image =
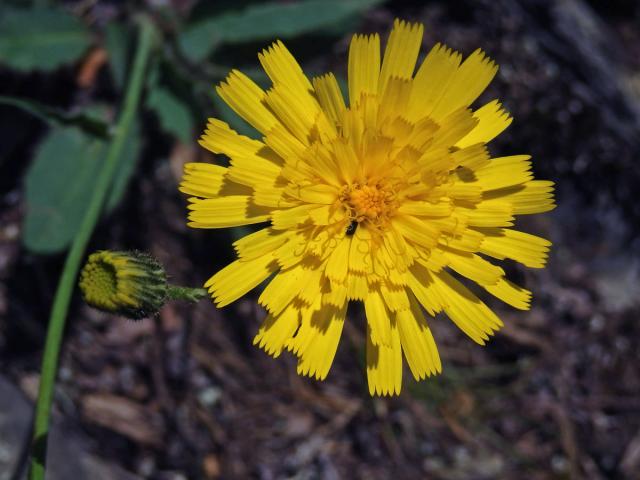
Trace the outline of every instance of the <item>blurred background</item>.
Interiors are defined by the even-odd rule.
[[[532,0],[392,1],[376,0],[222,1],[186,0],[30,2],[5,0],[0,7],[0,480],[21,479],[49,311],[66,252],[94,186],[125,86],[135,45],[135,19],[150,13],[159,31],[141,108],[121,159],[115,184],[89,250],[110,248],[147,250],[163,262],[174,283],[197,286],[234,257],[230,242],[248,232],[241,229],[218,231],[192,230],[185,227],[185,198],[176,190],[184,162],[214,160],[195,143],[209,116],[220,116],[245,134],[253,132],[217,99],[213,87],[232,68],[239,68],[265,84],[255,54],[276,38],[282,38],[310,76],[333,70],[344,82],[348,45],[352,32],[388,32],[395,16],[425,24],[423,55],[439,40],[467,55],[480,46],[501,66],[498,75],[481,100],[500,98],[516,120],[489,148],[493,155],[532,153],[537,178],[556,181],[558,209],[522,222],[522,229],[553,239],[548,269],[534,271],[507,264],[510,277],[535,292],[531,311],[521,312],[491,301],[507,326],[483,349],[469,341],[444,317],[430,321],[445,366],[442,375],[417,384],[406,371],[400,398],[369,398],[363,363],[363,314],[353,308],[329,378],[323,383],[296,376],[294,359],[286,355],[275,361],[250,344],[264,314],[252,294],[220,311],[206,300],[196,306],[169,304],[157,318],[134,322],[96,312],[74,295],[61,360],[49,457],[50,479],[214,479],[221,478],[298,479],[383,478],[474,479],[640,479],[640,201],[640,3],[636,1]]]

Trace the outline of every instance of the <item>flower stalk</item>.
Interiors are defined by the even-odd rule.
[[[40,384],[35,415],[29,476],[30,480],[43,480],[45,476],[47,438],[49,430],[54,388],[62,339],[72,292],[84,253],[103,208],[104,202],[117,168],[118,161],[123,149],[125,140],[135,118],[143,89],[146,68],[153,44],[154,27],[148,19],[142,18],[140,22],[139,37],[131,74],[127,87],[126,94],[114,136],[111,142],[106,160],[99,174],[94,192],[85,213],[79,230],[72,244],[66,259],[55,296],[50,316],[42,363]]]
[[[173,285],[169,285],[167,293],[167,298],[170,300],[180,300],[195,303],[204,298],[208,295],[206,290],[202,288],[197,288],[185,287]]]

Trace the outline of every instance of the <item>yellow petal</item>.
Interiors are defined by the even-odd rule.
[[[374,288],[364,301],[365,312],[370,332],[371,340],[374,345],[381,345],[391,346],[391,314],[388,309],[379,290]]]
[[[338,188],[342,188],[344,184],[340,178],[341,176],[340,171],[336,163],[335,155],[331,149],[333,149],[333,145],[329,145],[329,148],[318,144],[314,144],[306,153],[304,159],[312,172],[307,178],[319,177],[322,182]]]
[[[369,233],[364,225],[360,225],[356,230],[354,235],[350,238],[352,239],[349,254],[349,271],[368,274],[373,272],[373,268],[372,247]]]
[[[465,60],[450,78],[445,92],[431,114],[431,116],[437,120],[445,116],[461,107],[468,107],[484,90],[489,84],[497,72],[498,66],[479,49],[477,49]]]
[[[345,101],[335,76],[331,73],[313,79],[313,85],[319,102],[327,117],[333,121],[334,125],[341,125],[343,114],[346,109]]]
[[[414,124],[414,128],[406,142],[406,143],[419,151],[423,151],[426,145],[432,141],[432,137],[439,128],[439,125],[429,118],[426,117],[419,120]],[[411,98],[410,99],[408,109],[410,111],[412,107]],[[414,82],[414,89],[415,87],[415,80]]]
[[[299,309],[293,305],[289,305],[283,312],[278,315],[269,314],[263,322],[258,332],[254,338],[253,344],[257,345],[270,355],[276,358],[280,355],[286,342],[290,340],[300,323],[299,316]]]
[[[449,266],[458,273],[484,286],[496,284],[504,274],[504,269],[494,265],[475,254],[466,252],[458,252],[454,250],[444,251],[444,254],[449,261]]]
[[[264,140],[265,144],[268,146],[289,165],[297,166],[302,156],[307,148],[307,146],[294,136],[290,131],[285,128],[282,124],[278,123],[265,135]]]
[[[366,356],[366,366],[369,391],[370,395],[396,395],[400,393],[402,381],[402,348],[400,342],[400,337],[395,320],[391,326],[391,341],[389,346],[373,344],[369,330],[367,337]]]
[[[408,79],[393,77],[388,80],[380,102],[378,117],[380,122],[397,117],[403,114],[406,109],[408,103],[411,90],[411,81]],[[406,123],[407,128],[405,137],[410,133],[410,124]],[[400,143],[402,139],[398,138],[394,135],[395,140]]]
[[[458,206],[455,211],[448,217],[435,217],[424,220],[428,221],[432,225],[440,230],[444,234],[456,235],[465,233],[467,231],[468,219],[466,215],[459,213],[463,210]]]
[[[418,161],[420,166],[422,169],[422,185],[424,186],[433,185],[439,183],[441,183],[434,178],[434,173],[449,173],[455,166],[454,160],[449,151],[449,147],[442,145],[436,148],[430,148],[422,153],[422,154]]]
[[[391,223],[393,228],[403,236],[409,240],[425,247],[430,248],[434,247],[437,243],[438,239],[440,235],[440,231],[432,226],[427,220],[415,218],[414,216],[402,214],[393,218]]]
[[[456,146],[460,148],[464,148],[477,143],[487,143],[504,131],[511,123],[513,119],[497,100],[493,100],[474,112],[473,116],[479,121],[474,129],[462,139],[457,142]]]
[[[243,237],[233,243],[233,245],[239,257],[243,259],[251,259],[271,253],[285,242],[288,238],[284,234],[277,232],[270,228],[265,228]]]
[[[502,321],[481,301],[463,285],[444,270],[433,275],[434,285],[439,293],[440,300],[444,302],[444,311],[457,326],[474,341],[482,345],[503,325]]]
[[[318,114],[319,114],[319,106],[313,97],[309,96],[301,96],[295,91],[289,89],[282,84],[276,84],[267,92],[266,101],[278,118],[296,138],[307,146],[311,140],[310,135]]]
[[[378,83],[380,72],[380,40],[378,34],[368,36],[364,35],[354,35],[350,44],[348,64],[348,77],[349,97],[351,109],[359,101],[363,93],[375,94],[378,90]]]
[[[317,207],[311,204],[304,204],[298,206],[274,212],[272,216],[272,224],[274,229],[281,230],[285,230],[296,226],[308,220],[309,216],[309,211]]]
[[[367,278],[364,274],[350,273],[347,277],[347,298],[350,300],[358,300],[363,301],[367,298],[370,293]]]
[[[330,205],[322,205],[315,208],[309,211],[309,217],[313,224],[319,226],[328,226],[331,222],[331,213],[332,209]]]
[[[321,227],[314,226],[309,227],[310,233],[308,241],[308,253],[323,261],[328,259],[336,245],[338,239],[342,237],[340,230],[343,230],[343,227],[334,225]]]
[[[254,186],[252,199],[255,204],[261,206],[282,209],[298,206],[300,202],[292,198],[287,196],[284,187],[276,187],[268,183],[266,184],[258,184]]]
[[[218,196],[222,187],[227,169],[221,166],[205,163],[186,163],[184,167],[184,175],[181,183],[179,187],[180,191],[187,194],[205,198],[214,198]]]
[[[307,231],[302,230],[285,232],[288,237],[288,241],[279,247],[274,253],[279,265],[283,268],[289,268],[299,263],[305,258],[309,243],[309,235]]]
[[[266,134],[277,123],[277,119],[263,103],[266,97],[265,92],[248,77],[242,73],[236,70],[232,70],[225,82],[222,82],[216,89],[221,98],[239,115],[250,124],[260,131]]]
[[[411,308],[397,312],[396,317],[401,345],[411,372],[416,380],[421,380],[427,377],[441,373],[442,368],[441,362],[435,341],[422,312],[415,299],[411,299]]]
[[[298,63],[282,42],[278,40],[269,47],[258,54],[259,60],[267,74],[274,84],[280,83],[288,89],[294,91],[300,95],[309,95],[312,90],[312,86],[302,69]]]
[[[489,154],[486,146],[482,143],[476,143],[476,144],[465,147],[452,153],[452,156],[456,165],[472,170],[475,170],[488,164],[490,160]]]
[[[496,199],[500,198],[504,201],[509,202],[513,209],[513,213],[517,215],[541,213],[549,211],[555,208],[554,195],[554,185],[552,181],[532,180],[532,181],[519,185],[491,191],[483,194],[483,198],[492,199]]]
[[[366,166],[370,181],[373,182],[378,178],[383,178],[388,168],[389,164],[390,151],[394,150],[394,141],[393,137],[379,136],[376,131],[369,130],[363,138],[363,148],[364,146],[363,158],[366,158]],[[401,121],[402,119],[397,119]]]
[[[388,82],[390,78],[394,77],[407,80],[412,78],[421,44],[424,27],[422,24],[416,23],[412,24],[398,19],[396,19],[388,40],[384,55],[378,88],[378,94],[384,93]]]
[[[347,300],[347,295],[348,291],[346,285],[342,284],[332,283],[330,285],[330,291],[324,294],[322,298],[324,303],[335,306],[342,306]]]
[[[263,291],[258,299],[258,303],[266,308],[272,314],[277,315],[288,306],[291,302],[306,285],[311,276],[311,271],[298,265],[286,270],[282,270],[276,274]]]
[[[445,233],[438,240],[440,245],[450,248],[463,251],[472,252],[476,252],[480,247],[484,238],[483,233],[472,229],[467,229],[459,234],[450,235]]]
[[[461,60],[461,55],[440,44],[436,44],[426,57],[416,73],[413,83],[413,87],[407,117],[411,120],[417,120],[429,116],[447,88],[450,80],[457,70]]]
[[[441,217],[450,215],[453,209],[451,203],[447,198],[437,203],[422,201],[404,201],[397,212],[412,215],[432,217]]]
[[[322,300],[319,295],[310,306],[301,306],[299,310],[300,325],[294,336],[285,343],[285,347],[294,354],[300,357],[305,350],[313,341],[317,333],[317,328],[319,321],[325,318],[322,312]],[[329,307],[323,311],[328,312],[331,307]]]
[[[351,237],[345,235],[342,239],[338,240],[338,244],[330,255],[325,271],[326,276],[334,282],[339,283],[345,283],[348,270],[349,260],[349,254],[351,246]]]
[[[478,184],[482,187],[484,191],[504,188],[524,183],[532,180],[533,176],[531,172],[531,164],[529,155],[515,155],[506,157],[494,158],[486,165],[474,171],[474,175]]]
[[[257,206],[253,204],[250,197],[245,195],[230,195],[212,199],[199,199],[193,198],[188,201],[192,202],[187,206],[190,210],[188,217],[190,221],[188,225],[197,228],[221,228],[252,224],[263,222],[268,220],[270,216],[267,209]]]
[[[510,258],[527,266],[533,268],[542,268],[545,266],[551,242],[541,237],[510,229],[490,228],[480,230],[485,235],[479,247],[479,252],[498,259]]]
[[[426,267],[431,271],[435,272],[440,271],[443,267],[447,266],[449,262],[441,249],[433,249],[429,251],[424,255],[417,259],[417,261]]]
[[[448,194],[451,198],[462,201],[475,203],[480,201],[482,198],[482,189],[480,185],[476,184],[466,183],[461,182],[457,182],[448,188]]]
[[[392,312],[397,312],[397,311],[409,308],[409,300],[404,286],[394,285],[389,282],[381,282],[380,289],[385,303]]]
[[[234,130],[230,128],[228,124],[220,120],[213,118],[209,118],[205,132],[201,137],[199,141],[200,145],[214,153],[219,154],[223,154],[231,158],[238,157],[254,157],[265,145],[261,142],[239,134]]]
[[[485,200],[475,204],[472,208],[458,207],[457,211],[461,213],[467,220],[467,225],[479,227],[495,227],[512,226],[514,218],[513,213],[513,207],[506,201],[499,199],[494,200]]]
[[[314,314],[311,320],[310,325],[312,339],[306,348],[300,351],[300,356],[297,368],[297,372],[302,375],[313,376],[319,380],[324,380],[328,373],[336,353],[338,344],[343,328],[347,306],[346,301],[341,308],[326,306]]]
[[[408,242],[400,231],[396,229],[392,220],[392,228],[387,230],[383,237],[384,247],[388,253],[385,257],[389,260],[388,267],[397,269],[401,272],[405,271],[414,261],[417,255],[416,249]],[[411,228],[410,226],[406,228]]]
[[[273,255],[267,255],[250,260],[236,260],[218,272],[208,280],[205,286],[213,296],[216,305],[221,308],[236,300],[258,285],[278,268]]]
[[[361,164],[360,159],[356,153],[352,143],[347,139],[339,139],[331,144],[334,159],[335,159],[333,163],[337,165],[337,169],[343,184],[350,184],[356,177],[361,168]]]
[[[360,151],[362,147],[363,139],[365,132],[364,118],[366,113],[370,111],[372,112],[369,116],[376,118],[378,102],[376,97],[371,94],[367,95],[363,94],[359,102],[352,106],[344,112],[342,128],[342,137],[349,140],[355,149]],[[371,104],[375,108],[368,108]]]
[[[228,179],[238,183],[252,187],[274,185],[281,171],[281,167],[262,157],[258,156],[250,157],[236,157],[232,159],[227,175]]]
[[[505,278],[501,278],[498,282],[493,285],[484,285],[484,288],[490,293],[506,303],[520,310],[527,310],[530,308],[531,296],[531,292],[514,284]]]
[[[332,185],[329,185],[322,183],[307,185],[300,185],[290,184],[287,193],[291,196],[305,202],[324,205],[331,205],[335,203],[338,198],[340,192],[338,188]]]
[[[404,272],[400,272],[397,268],[389,268],[388,271],[380,273],[377,271],[375,273],[382,277],[386,277],[386,280],[390,283],[395,286],[407,286],[407,283]],[[383,249],[378,249],[378,252],[382,250]]]
[[[471,111],[462,107],[451,112],[440,121],[440,128],[434,133],[433,140],[427,151],[436,150],[441,147],[449,148],[454,145],[462,138],[468,134],[478,124],[478,120],[472,115]]]
[[[444,305],[440,300],[438,293],[434,286],[434,281],[431,272],[421,264],[415,263],[406,274],[407,284],[417,299],[429,314],[433,316],[442,311]]]

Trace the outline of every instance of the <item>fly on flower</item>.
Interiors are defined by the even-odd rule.
[[[350,44],[348,64],[348,103],[332,73],[309,80],[288,50],[278,41],[257,56],[273,84],[266,92],[239,71],[232,71],[216,90],[228,105],[262,134],[261,140],[241,136],[219,119],[210,119],[200,144],[212,152],[230,157],[229,168],[207,163],[187,163],[180,190],[189,195],[189,225],[196,228],[221,228],[263,223],[264,228],[233,243],[239,258],[213,276],[205,284],[219,308],[229,304],[272,276],[258,300],[269,312],[253,342],[276,358],[285,349],[298,356],[298,373],[324,380],[330,369],[342,331],[349,301],[363,302],[367,320],[366,367],[370,394],[393,395],[401,391],[403,352],[413,376],[419,380],[441,372],[441,361],[425,316],[443,312],[474,341],[482,345],[503,325],[500,319],[464,285],[470,280],[517,309],[529,309],[531,293],[506,279],[504,270],[491,260],[512,259],[534,269],[544,267],[550,241],[513,229],[515,216],[545,212],[554,208],[552,181],[533,180],[529,155],[491,158],[485,145],[510,125],[512,119],[496,100],[474,110],[469,107],[495,76],[498,67],[478,49],[463,61],[460,54],[437,44],[415,70],[424,26],[396,20],[382,57],[378,35],[355,35]]]

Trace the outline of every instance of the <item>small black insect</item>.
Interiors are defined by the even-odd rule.
[[[353,235],[355,232],[358,225],[358,222],[354,220],[353,219],[346,229],[345,234],[349,236]]]

